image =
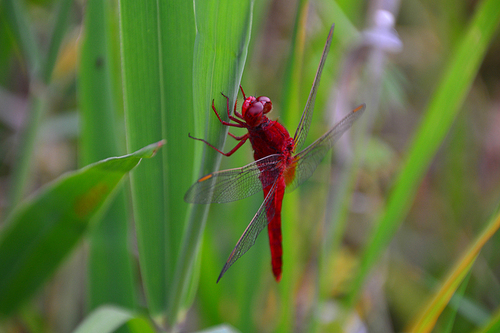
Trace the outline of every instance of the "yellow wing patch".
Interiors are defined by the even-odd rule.
[[[353,113],[358,111],[364,108],[365,106],[365,104],[362,104],[360,105],[352,111]]]
[[[213,177],[213,175],[211,174],[209,174],[203,177],[198,180],[198,183],[205,181]]]
[[[297,164],[297,159],[295,159],[291,164],[287,166],[284,172],[285,184],[287,186],[295,179],[295,175]]]

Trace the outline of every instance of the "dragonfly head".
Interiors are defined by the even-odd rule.
[[[249,125],[253,127],[257,126],[266,120],[266,118],[264,115],[270,112],[272,108],[272,102],[268,97],[262,96],[258,97],[250,96],[245,99],[242,108],[242,115],[245,120]]]

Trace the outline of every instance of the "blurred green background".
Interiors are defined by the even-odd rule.
[[[168,330],[191,333],[226,323],[239,332],[472,332],[496,332],[500,323],[500,247],[498,210],[500,195],[500,2],[493,0],[471,1],[264,1],[256,1],[0,0],[0,259],[0,267],[9,267],[9,274],[0,272],[0,332],[71,332],[83,321],[105,326],[81,327],[82,331],[111,331],[136,332]],[[302,186],[284,197],[283,208],[284,269],[282,281],[277,285],[271,273],[268,239],[264,231],[252,249],[233,265],[217,285],[216,279],[234,245],[262,202],[262,194],[235,203],[191,206],[183,201],[184,193],[199,176],[220,169],[239,167],[253,161],[249,143],[229,158],[221,157],[187,136],[203,137],[228,152],[236,143],[230,137],[224,147],[227,128],[221,126],[210,107],[213,98],[218,111],[225,110],[224,92],[234,104],[240,82],[247,95],[266,95],[274,102],[270,118],[280,120],[293,136],[309,93],[331,23],[335,24],[334,37],[322,78],[307,144],[313,142],[359,102],[367,105],[366,112]],[[29,206],[39,189],[66,173],[107,157],[124,155],[165,138],[166,144],[154,158],[142,161],[82,231],[75,246],[59,247],[68,235],[54,233],[54,246],[41,253],[30,252],[32,240],[43,236],[43,226],[36,236],[7,234],[6,227],[21,225],[15,211]],[[28,279],[16,279],[19,270],[12,244],[26,244],[26,260],[42,257],[45,263],[25,268]],[[28,289],[23,295],[5,297],[8,288]]]

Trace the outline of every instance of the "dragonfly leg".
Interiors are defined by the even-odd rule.
[[[228,96],[227,96],[222,93],[221,94],[222,96],[226,98],[227,109],[228,117],[232,120],[239,123],[243,123],[241,121],[233,116],[230,115],[230,111],[229,100]],[[238,117],[244,120],[244,119],[241,114],[237,112],[237,102],[235,102],[234,109],[234,114]]]
[[[227,108],[228,117],[231,117],[230,110],[229,102],[229,98],[225,95],[222,93],[221,92],[222,96],[224,96],[226,98]],[[236,99],[234,106],[234,108],[233,113],[240,118],[243,118],[238,114],[237,109],[237,101]]]
[[[240,90],[242,94],[244,99],[246,99],[246,98],[245,94],[241,85],[240,86]]]
[[[246,141],[249,137],[249,136],[248,132],[246,135],[242,136],[239,143],[231,150],[227,153],[225,153],[220,150],[205,140],[203,139],[193,137],[189,134],[187,135],[191,138],[195,140],[203,142],[213,149],[217,151],[219,153],[227,157],[231,156],[231,155],[239,149]]]
[[[235,102],[233,113],[238,117],[242,119],[244,119],[242,115],[237,111],[237,102]],[[229,105],[228,107],[228,113],[229,111]]]
[[[214,99],[212,102],[212,108],[214,112],[219,120],[223,125],[236,127],[243,128],[247,128],[247,124],[244,122],[232,116],[229,116],[229,119],[234,121],[237,123],[235,124],[228,122],[222,120],[219,115],[216,109],[214,103]],[[223,96],[227,98],[227,97],[223,95]]]
[[[229,135],[235,139],[239,141],[242,140],[248,136],[248,134],[247,134],[240,136],[236,136],[233,134],[229,132],[228,133]]]
[[[236,116],[242,119],[244,119],[241,113],[237,112],[236,104],[235,103],[234,113]],[[246,100],[246,96],[241,85],[240,84],[240,89],[242,93],[244,100]]]

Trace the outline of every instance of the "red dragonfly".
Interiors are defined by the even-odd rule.
[[[222,121],[212,101],[212,108],[222,125],[248,129],[247,133],[241,136],[229,135],[240,142],[226,154],[204,140],[190,137],[203,142],[225,156],[230,156],[249,139],[253,148],[255,161],[243,167],[214,172],[203,177],[190,187],[184,198],[185,202],[204,204],[230,202],[245,198],[263,190],[264,194],[264,201],[240,238],[224,266],[218,278],[217,283],[231,265],[245,253],[255,242],[258,235],[267,225],[271,252],[272,271],[277,282],[281,280],[282,268],[282,252],[281,211],[284,192],[293,190],[311,175],[334,143],[353,123],[364,112],[365,104],[361,104],[331,129],[308,147],[297,153],[305,141],[311,122],[316,94],[323,68],[331,43],[333,31],[333,25],[329,33],[311,91],[299,124],[292,139],[285,127],[276,121],[271,120],[265,115],[272,110],[271,100],[264,96],[256,97],[252,96],[246,97],[240,86],[244,99],[241,113],[237,112],[235,103],[233,117],[230,113],[229,98],[223,94],[227,102],[227,110],[229,121]]]

